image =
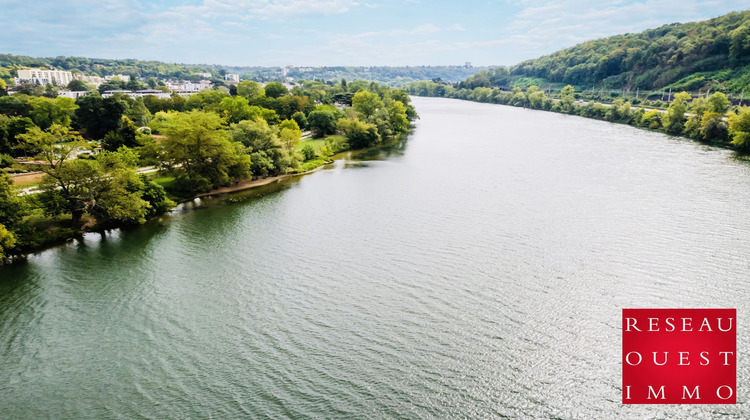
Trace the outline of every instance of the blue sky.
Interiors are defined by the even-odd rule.
[[[461,64],[469,60],[475,65],[510,65],[591,39],[627,32],[634,32],[668,23],[701,20],[748,8],[747,0],[651,0],[639,1],[563,0],[448,1],[400,0],[101,0],[55,1],[39,0],[0,0],[0,53],[37,56],[83,56],[87,57],[152,59],[171,62],[269,66],[376,65],[428,65]]]

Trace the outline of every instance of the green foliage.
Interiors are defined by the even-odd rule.
[[[748,74],[745,72],[733,72],[748,64],[750,57],[750,11],[732,13],[706,21],[666,25],[638,33],[620,35],[585,42],[540,58],[522,62],[510,69],[511,77],[534,77],[546,83],[565,83],[580,86],[588,86],[604,84],[616,88],[656,89],[676,83],[678,88],[695,90],[711,86],[713,78],[727,80],[726,76],[719,75],[720,70],[732,72],[729,81]],[[478,74],[464,82],[466,89],[477,86],[507,86],[508,80],[501,78],[482,77]],[[746,80],[743,84],[727,84],[728,89],[737,92],[749,86]],[[701,72],[703,79],[696,78],[689,82],[684,77]]]
[[[284,145],[278,135],[275,128],[269,126],[265,120],[260,119],[254,121],[246,120],[230,126],[229,132],[233,141],[241,143],[246,148],[246,152],[250,154],[251,162],[250,169],[253,175],[264,176],[283,174],[298,166],[299,162],[297,156],[283,151]]]
[[[329,110],[317,110],[312,112],[307,116],[308,125],[312,132],[313,136],[318,137],[322,137],[326,135],[335,133],[337,128],[337,118],[335,113]]]
[[[115,131],[119,128],[122,116],[128,108],[127,103],[121,101],[114,97],[104,98],[94,92],[78,99],[76,102],[79,108],[75,110],[75,122],[77,127],[83,130],[90,136],[96,139],[102,139],[109,131]]]
[[[343,118],[338,121],[338,126],[347,138],[350,145],[354,148],[363,148],[375,145],[380,139],[376,125],[370,123],[366,123],[353,119]]]
[[[133,122],[137,127],[142,127],[147,126],[151,118],[151,113],[145,104],[143,98],[137,98],[134,102],[130,107],[126,114]]]
[[[74,79],[68,84],[67,89],[73,91],[87,91],[88,89],[88,85],[84,82],[80,80],[76,79]]]
[[[262,113],[260,108],[256,106],[250,106],[247,98],[240,96],[234,97],[224,97],[220,102],[216,108],[218,112],[228,118],[229,123],[236,123],[243,120],[254,119],[262,118]]]
[[[4,225],[0,224],[0,260],[7,258],[7,251],[13,248],[16,244],[16,239],[13,233],[7,230]]]
[[[266,96],[264,88],[260,86],[260,84],[252,81],[244,80],[239,83],[237,87],[237,95],[242,96],[250,100],[261,98]]]
[[[29,105],[31,106],[30,117],[35,124],[43,129],[47,129],[53,124],[58,124],[66,126],[70,125],[71,119],[74,112],[78,107],[73,99],[63,97],[54,99],[43,97],[37,97],[29,100]]]
[[[744,106],[739,108],[736,113],[730,113],[728,119],[728,132],[732,135],[733,139],[731,143],[744,153],[750,151],[750,107]]]
[[[308,125],[308,123],[306,115],[302,112],[299,111],[294,113],[291,117],[295,122],[297,122],[299,128],[302,129],[306,129]]]
[[[21,219],[26,209],[23,203],[18,197],[13,189],[12,182],[9,175],[3,171],[0,171],[0,224],[12,230],[18,223]]]
[[[352,107],[366,118],[373,116],[377,110],[382,108],[384,105],[380,98],[377,94],[364,90],[363,90],[356,93],[352,99]]]
[[[307,143],[302,146],[301,150],[300,150],[304,158],[304,161],[308,161],[313,159],[316,157],[316,153],[315,149],[313,145],[309,143]]]
[[[674,99],[668,108],[667,111],[662,118],[662,124],[666,132],[673,134],[678,134],[682,133],[685,127],[684,125],[686,120],[685,114],[688,110],[687,101],[691,99],[690,93],[680,92],[674,95]]]
[[[124,146],[125,147],[132,148],[141,146],[137,138],[137,128],[135,125],[127,116],[123,115],[121,118],[121,122],[117,130],[107,133],[101,142],[104,149],[111,151],[115,151]]]
[[[574,89],[572,85],[567,85],[562,89],[561,93],[561,97],[560,101],[563,109],[566,112],[571,112],[573,109],[573,104],[575,100],[574,93]]]
[[[206,191],[229,184],[235,180],[249,177],[251,160],[245,152],[245,147],[240,143],[231,141],[222,119],[217,113],[193,110],[189,112],[177,114],[167,126],[162,130],[166,136],[163,142],[165,153],[165,159],[177,176],[178,182],[184,189],[197,192]]]
[[[710,96],[707,101],[706,107],[709,112],[711,112],[723,115],[727,112],[729,108],[730,102],[724,93],[720,92],[716,92]]]
[[[288,94],[288,90],[282,83],[278,82],[270,82],[264,87],[265,91],[265,95],[270,98],[278,98]]]

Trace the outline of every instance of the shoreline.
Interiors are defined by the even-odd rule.
[[[330,160],[319,166],[311,170],[299,173],[277,175],[270,177],[251,180],[244,180],[230,186],[222,187],[203,193],[197,194],[192,198],[181,202],[186,202],[191,201],[197,198],[202,198],[216,196],[236,192],[247,190],[271,184],[291,177],[307,175],[320,170],[327,165],[333,163],[334,160]]]

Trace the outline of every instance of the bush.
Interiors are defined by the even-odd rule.
[[[0,154],[0,168],[6,168],[10,167],[15,164],[15,161],[12,156],[11,156],[7,154]]]
[[[302,147],[301,152],[304,158],[304,161],[308,161],[313,159],[317,156],[316,155],[315,149],[312,144],[308,143],[307,143]]]

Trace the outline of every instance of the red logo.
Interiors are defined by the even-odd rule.
[[[623,350],[622,357],[623,404],[736,404],[736,332],[737,326],[736,309],[622,309]]]

